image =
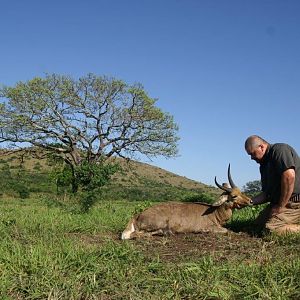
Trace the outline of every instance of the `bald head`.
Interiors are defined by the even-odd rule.
[[[269,143],[260,137],[256,135],[251,135],[253,136],[248,137],[245,142],[245,149],[247,153],[252,157],[250,158],[254,160],[258,163],[261,163],[264,155],[267,150]]]
[[[266,141],[262,138],[256,135],[252,135],[248,137],[245,142],[245,149],[247,150],[251,150],[256,148],[260,145],[263,144],[268,145],[268,142]]]

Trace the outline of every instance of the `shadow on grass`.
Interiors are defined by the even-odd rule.
[[[233,220],[229,223],[226,226],[226,228],[234,232],[239,233],[241,232],[246,233],[251,236],[254,237],[261,237],[265,236],[266,233],[263,227],[260,227],[254,224],[254,219],[244,220],[236,219],[238,220]]]

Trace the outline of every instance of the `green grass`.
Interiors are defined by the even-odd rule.
[[[222,258],[219,254],[181,255],[167,245],[174,237],[156,238],[156,244],[149,241],[120,241],[119,236],[132,214],[148,206],[148,202],[101,202],[87,214],[79,214],[65,206],[58,205],[54,200],[41,197],[40,199],[12,200],[1,199],[0,207],[0,299],[7,299],[300,299],[300,257],[299,252],[300,236],[277,237],[268,235],[260,237],[255,235],[247,237],[244,244],[236,244],[230,245],[235,251]],[[258,214],[257,210],[246,209],[235,212],[227,227],[235,231],[251,229],[251,220]],[[173,259],[165,260],[161,249],[171,251]],[[222,236],[214,241],[222,244]],[[195,250],[202,250],[195,244]]]
[[[101,198],[107,200],[158,201],[174,200],[181,201],[187,200],[191,198],[201,197],[205,194],[216,197],[220,194],[219,190],[215,188],[169,172],[165,170],[146,164],[134,161],[127,163],[122,159],[116,159],[120,163],[121,169],[112,178],[108,184],[102,188],[102,193]],[[2,180],[0,182],[0,197],[20,197],[27,198],[30,196],[34,197],[39,193],[51,195],[62,194],[71,192],[71,187],[60,187],[57,189],[54,169],[54,165],[45,159],[39,160],[28,155],[24,156],[23,164],[21,161],[21,153],[4,155],[0,162],[0,175]]]

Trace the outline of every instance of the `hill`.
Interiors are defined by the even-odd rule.
[[[106,199],[148,200],[153,201],[176,200],[194,200],[201,201],[209,200],[221,192],[218,189],[173,173],[146,163],[131,160],[129,161],[123,159],[115,158],[121,167],[121,171],[115,174],[109,184],[103,188],[102,197]],[[17,196],[22,191],[27,190],[27,193],[67,193],[68,189],[58,190],[55,183],[55,179],[53,175],[53,164],[46,159],[42,159],[43,155],[40,155],[41,159],[35,158],[23,151],[8,153],[2,150],[0,162],[0,175],[2,179],[1,187],[2,193],[11,196]]]
[[[114,190],[114,197],[118,195],[122,198],[137,200],[160,200],[169,200],[204,201],[209,200],[210,196],[215,199],[215,196],[220,194],[219,190],[212,186],[209,186],[204,184],[173,173],[158,167],[145,163],[134,161],[127,162],[123,160],[118,160],[123,170],[114,176],[113,176],[112,180],[105,190],[109,189]]]

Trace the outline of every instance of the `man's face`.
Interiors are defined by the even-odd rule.
[[[248,156],[249,155],[250,155],[252,160],[254,160],[258,163],[261,163],[265,152],[265,145],[261,144],[262,145],[257,146],[254,148],[247,149]]]

